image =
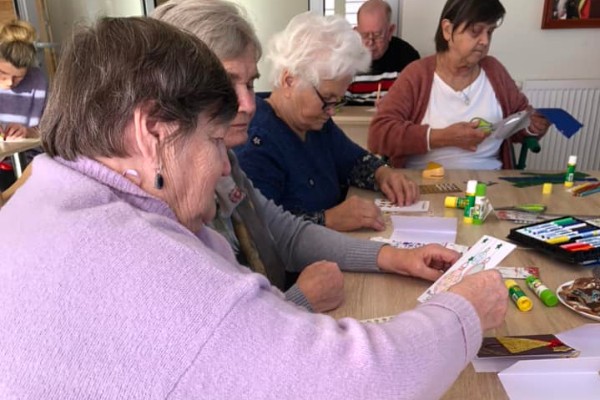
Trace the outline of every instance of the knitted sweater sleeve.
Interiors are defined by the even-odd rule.
[[[252,393],[255,398],[334,399],[360,398],[431,399],[441,397],[476,353],[481,343],[480,323],[472,306],[461,297],[450,293],[444,293],[415,309],[401,314],[385,324],[362,324],[352,319],[337,320],[321,314],[307,314],[288,304],[274,303],[268,291],[257,289],[242,297],[221,322],[219,329],[203,347],[173,392],[174,398],[219,388],[222,394],[236,395]],[[207,374],[207,365],[214,372],[221,372]]]
[[[370,125],[368,135],[368,147],[370,151],[390,158],[393,167],[404,167],[406,156],[427,153],[426,133],[429,126],[420,124],[425,112],[430,93],[432,75],[430,76],[427,66],[431,63],[430,57],[412,63],[402,71],[382,101]]]
[[[286,270],[298,272],[313,263],[322,260],[337,262],[342,270],[351,271],[377,271],[376,259],[383,244],[365,240],[356,239],[304,220],[284,210],[272,201],[267,199],[258,190],[253,189],[252,197],[254,207],[258,215],[265,223],[271,233],[282,260],[286,266]]]

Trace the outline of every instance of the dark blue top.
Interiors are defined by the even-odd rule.
[[[241,167],[263,195],[294,214],[300,215],[322,224],[322,212],[337,205],[344,200],[348,185],[374,189],[374,171],[384,163],[350,140],[330,118],[320,131],[308,131],[305,142],[281,120],[266,101],[257,97],[257,112],[249,127],[249,138],[247,143],[235,149]]]

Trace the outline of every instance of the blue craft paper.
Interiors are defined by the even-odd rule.
[[[536,108],[535,111],[541,114],[553,124],[555,125],[558,131],[562,133],[565,137],[570,138],[576,133],[580,130],[583,125],[569,113],[563,109],[559,108]]]

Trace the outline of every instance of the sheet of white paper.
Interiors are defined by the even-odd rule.
[[[375,205],[379,207],[383,212],[413,213],[416,212],[426,212],[429,210],[430,202],[428,201],[418,201],[413,204],[409,206],[399,206],[393,203],[386,199],[375,199]]]
[[[431,217],[393,216],[391,218],[393,230],[390,239],[400,242],[437,243],[453,243],[456,241],[457,227],[457,218]]]
[[[436,294],[447,290],[448,288],[457,283],[466,275],[493,268],[501,262],[516,246],[512,244],[490,236],[485,235],[476,243],[454,264],[417,299],[420,303],[428,300]]]
[[[530,121],[529,117],[532,112],[525,110],[524,111],[518,112],[511,115],[499,122],[493,124],[494,129],[491,135],[492,138],[501,139],[505,139],[511,136],[517,132],[525,128],[529,125]]]
[[[568,331],[562,332],[556,335],[558,338],[566,344],[580,351],[579,357],[600,357],[600,324],[595,323],[593,324],[586,324]]]
[[[573,358],[519,361],[507,369],[499,373],[498,375],[510,400],[538,400],[561,399],[594,400],[600,399],[600,357],[586,358]]]
[[[473,366],[476,372],[499,372],[505,369],[519,361],[517,360],[505,358],[502,359],[498,358],[481,358],[475,357],[472,361]]]

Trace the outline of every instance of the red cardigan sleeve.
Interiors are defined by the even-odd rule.
[[[402,71],[379,106],[376,114],[370,124],[367,144],[370,151],[390,158],[393,167],[404,167],[406,156],[427,153],[426,133],[429,126],[420,124],[426,110],[430,95],[435,61],[435,57],[428,57],[412,63]]]

